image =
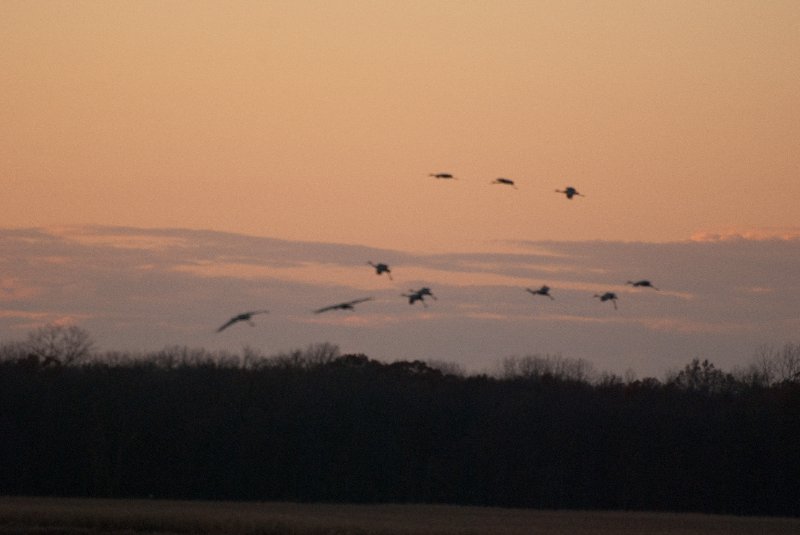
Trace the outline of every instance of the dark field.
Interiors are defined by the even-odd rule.
[[[0,535],[17,534],[65,535],[92,534],[227,534],[234,535],[323,534],[358,535],[381,534],[572,534],[664,534],[679,535],[800,534],[800,519],[721,516],[716,515],[627,512],[555,511],[429,505],[353,505],[137,500],[116,500],[0,497]]]

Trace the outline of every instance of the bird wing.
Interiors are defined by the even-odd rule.
[[[217,332],[220,332],[240,320],[241,319],[237,316],[232,318],[227,322],[221,326],[217,329]]]
[[[321,308],[314,311],[314,313],[320,313],[331,310],[338,309],[345,309],[359,303],[374,299],[371,297],[363,298],[347,302],[340,303]]]
[[[344,303],[339,304],[341,305],[350,305],[350,306],[363,302],[371,300],[373,300],[373,297],[366,297],[368,298],[364,298],[358,299]]]

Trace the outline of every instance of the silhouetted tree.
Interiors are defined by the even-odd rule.
[[[772,384],[782,382],[800,382],[800,344],[787,343],[780,349],[767,345],[759,347],[751,364],[744,373],[749,377],[754,378],[765,384]]]
[[[548,376],[559,379],[588,382],[592,380],[594,373],[592,365],[585,360],[565,358],[558,354],[554,355],[547,354],[543,355],[536,354],[520,357],[512,356],[503,360],[501,364],[501,377],[505,379],[522,378],[530,379]]]
[[[639,379],[589,373],[583,363],[536,356],[512,361],[511,373],[501,376],[448,374],[424,361],[379,362],[362,354],[339,355],[336,346],[324,344],[268,358],[251,349],[242,356],[176,346],[144,355],[107,354],[59,368],[30,364],[23,358],[0,359],[0,495],[46,495],[212,499],[377,502],[431,502],[522,507],[691,511],[743,514],[800,515],[800,455],[800,382],[774,380],[770,385],[752,385],[697,358],[663,382],[653,378]]]
[[[9,341],[0,343],[0,362],[9,361],[19,361],[29,357],[30,353],[26,345],[20,341]]]
[[[66,326],[55,324],[50,324],[31,331],[23,345],[29,354],[38,357],[42,363],[54,363],[62,365],[69,365],[77,363],[90,356],[94,343],[87,331],[77,326]]]
[[[715,367],[714,364],[706,359],[701,362],[698,358],[694,358],[689,364],[668,380],[668,384],[673,385],[686,390],[707,393],[718,393],[735,384],[735,380],[732,375],[723,372]]]

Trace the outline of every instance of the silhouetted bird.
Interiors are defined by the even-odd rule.
[[[435,300],[437,300],[436,296],[434,295],[429,287],[423,287],[418,290],[409,289],[410,294],[400,294],[409,299],[409,304],[413,305],[417,301],[422,302],[423,306],[427,307],[424,298],[425,296],[429,296]]]
[[[436,296],[434,296],[430,288],[428,287],[422,287],[421,289],[417,291],[420,295],[424,296],[426,295],[431,297],[435,300],[437,300]],[[412,291],[414,290],[409,290]]]
[[[449,173],[433,173],[428,176],[430,176],[439,179],[455,179],[456,177]]]
[[[513,180],[507,178],[503,178],[502,177],[495,179],[492,183],[492,184],[496,184],[509,185],[515,188],[517,188]]]
[[[368,301],[373,299],[372,297],[368,297],[347,302],[337,304],[321,308],[314,311],[314,313],[321,313],[326,311],[339,309],[340,310],[354,310],[354,305],[363,302]]]
[[[574,187],[569,186],[562,190],[555,190],[556,192],[565,194],[568,199],[572,199],[575,196],[584,196],[584,195],[578,192]]]
[[[605,292],[605,293],[601,295],[595,294],[594,297],[598,298],[603,302],[610,300],[611,300],[616,311],[617,307],[616,301],[618,297],[617,296],[614,292]]]
[[[252,316],[257,314],[268,313],[268,310],[259,310],[255,311],[252,311],[239,314],[233,317],[227,322],[218,328],[216,332],[220,332],[228,327],[240,321],[246,321],[252,326],[256,325],[251,321]]]
[[[391,275],[391,271],[388,265],[384,263],[375,263],[368,261],[367,263],[375,268],[377,276],[382,274],[386,273],[390,280],[393,280]]]
[[[542,295],[554,300],[554,297],[551,296],[549,292],[550,291],[550,287],[543,285],[542,287],[537,290],[533,290],[529,288],[525,288],[527,289],[525,290],[534,295]]]
[[[655,290],[660,290],[652,284],[649,280],[640,280],[638,281],[627,281],[626,285],[627,284],[629,284],[635,287],[647,287],[651,288]]]
[[[420,301],[424,307],[427,307],[426,302],[425,304],[424,298],[420,293],[411,291],[413,293],[405,294],[400,294],[404,297],[407,297],[410,305],[413,305],[416,301]]]

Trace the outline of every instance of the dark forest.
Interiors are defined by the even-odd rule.
[[[610,374],[588,374],[584,363],[547,355],[508,359],[503,373],[468,375],[451,366],[403,361],[385,364],[362,355],[342,355],[328,343],[267,358],[247,349],[240,357],[178,347],[141,355],[113,353],[86,355],[90,346],[85,339],[68,340],[63,338],[46,348],[11,344],[0,346],[0,495],[350,502],[440,503],[535,508],[606,509],[800,516],[800,377],[795,371],[775,377],[776,362],[800,355],[800,346],[788,346],[745,372],[726,373],[697,358],[663,380],[623,378]]]

